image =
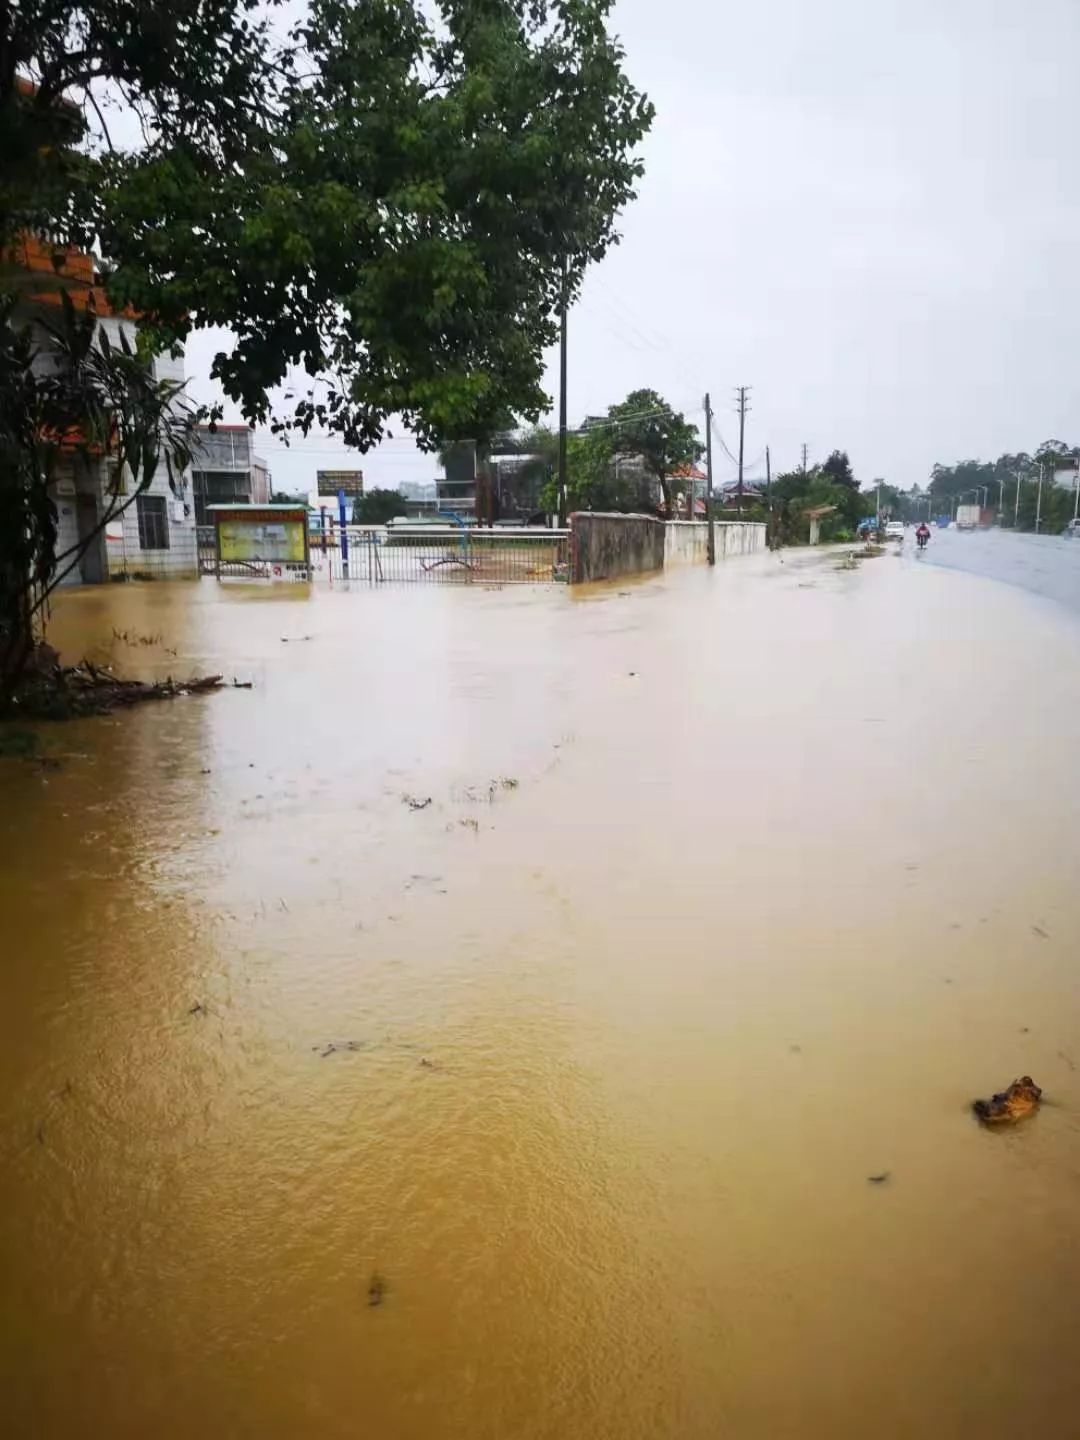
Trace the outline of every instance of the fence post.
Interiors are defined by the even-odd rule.
[[[343,489],[339,489],[338,494],[339,517],[342,565],[342,578],[347,581],[349,577],[348,544],[346,514],[345,495]]]

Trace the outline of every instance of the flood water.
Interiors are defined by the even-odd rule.
[[[73,591],[57,604],[52,642],[144,675],[219,670],[255,686],[46,731],[59,770],[10,760],[0,766],[0,1146],[0,1400],[4,1434],[19,1437],[458,1440],[712,1440],[716,1437],[1013,1437],[1075,1434],[1080,1403],[1074,1324],[1080,1275],[1080,915],[1076,906],[1080,619],[1015,587],[890,555],[849,573],[806,553],[573,594],[562,588],[318,591],[162,584]],[[1046,1089],[1041,1113],[1006,1135],[980,1129],[968,1105],[1027,1071]]]

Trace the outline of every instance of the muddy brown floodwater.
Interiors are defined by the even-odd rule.
[[[806,554],[599,590],[408,588],[315,593],[197,584],[115,587],[63,595],[52,639],[145,676],[221,669],[255,686],[45,731],[57,769],[7,760],[0,771],[0,1145],[0,1404],[10,1437],[499,1440],[1066,1436],[1080,1425],[1074,1322],[1080,1278],[1080,915],[1076,901],[1080,619],[1046,601],[976,577],[887,557],[848,573]],[[980,1130],[968,1105],[1027,1072],[1045,1089],[1041,1112],[1008,1134]]]

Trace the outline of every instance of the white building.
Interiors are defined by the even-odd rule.
[[[73,448],[70,456],[60,459],[50,492],[58,511],[57,568],[61,584],[101,583],[110,578],[194,577],[197,573],[196,533],[190,474],[176,477],[176,494],[170,487],[167,467],[162,459],[149,487],[124,507],[133,480],[106,457],[88,457]],[[93,304],[100,327],[118,348],[122,331],[135,343],[137,320],[113,312],[94,272],[92,257],[68,251],[57,273],[51,245],[31,237],[24,237],[14,250],[26,270],[49,276],[58,273],[78,310]],[[60,294],[43,287],[28,291],[18,318],[40,333],[42,364],[48,364],[48,335],[37,322],[57,312]],[[162,356],[153,362],[156,377],[183,380],[183,361]],[[124,506],[117,519],[102,523],[108,513]],[[92,537],[80,555],[75,554],[88,537]]]

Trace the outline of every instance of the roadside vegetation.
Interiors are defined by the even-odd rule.
[[[923,505],[924,516],[928,497],[932,514],[950,514],[954,503],[976,503],[980,487],[986,498],[982,503],[1001,512],[1002,524],[1024,531],[1035,531],[1038,513],[1040,533],[1059,533],[1073,517],[1076,506],[1076,489],[1054,484],[1055,472],[1075,472],[1080,455],[1080,446],[1052,439],[1044,441],[1034,452],[1005,453],[992,462],[969,459],[951,465],[935,464]],[[1039,474],[1042,467],[1041,507],[1039,503]]]
[[[352,522],[358,524],[379,525],[397,517],[406,515],[408,507],[402,495],[395,490],[376,487],[355,498],[352,503]]]

